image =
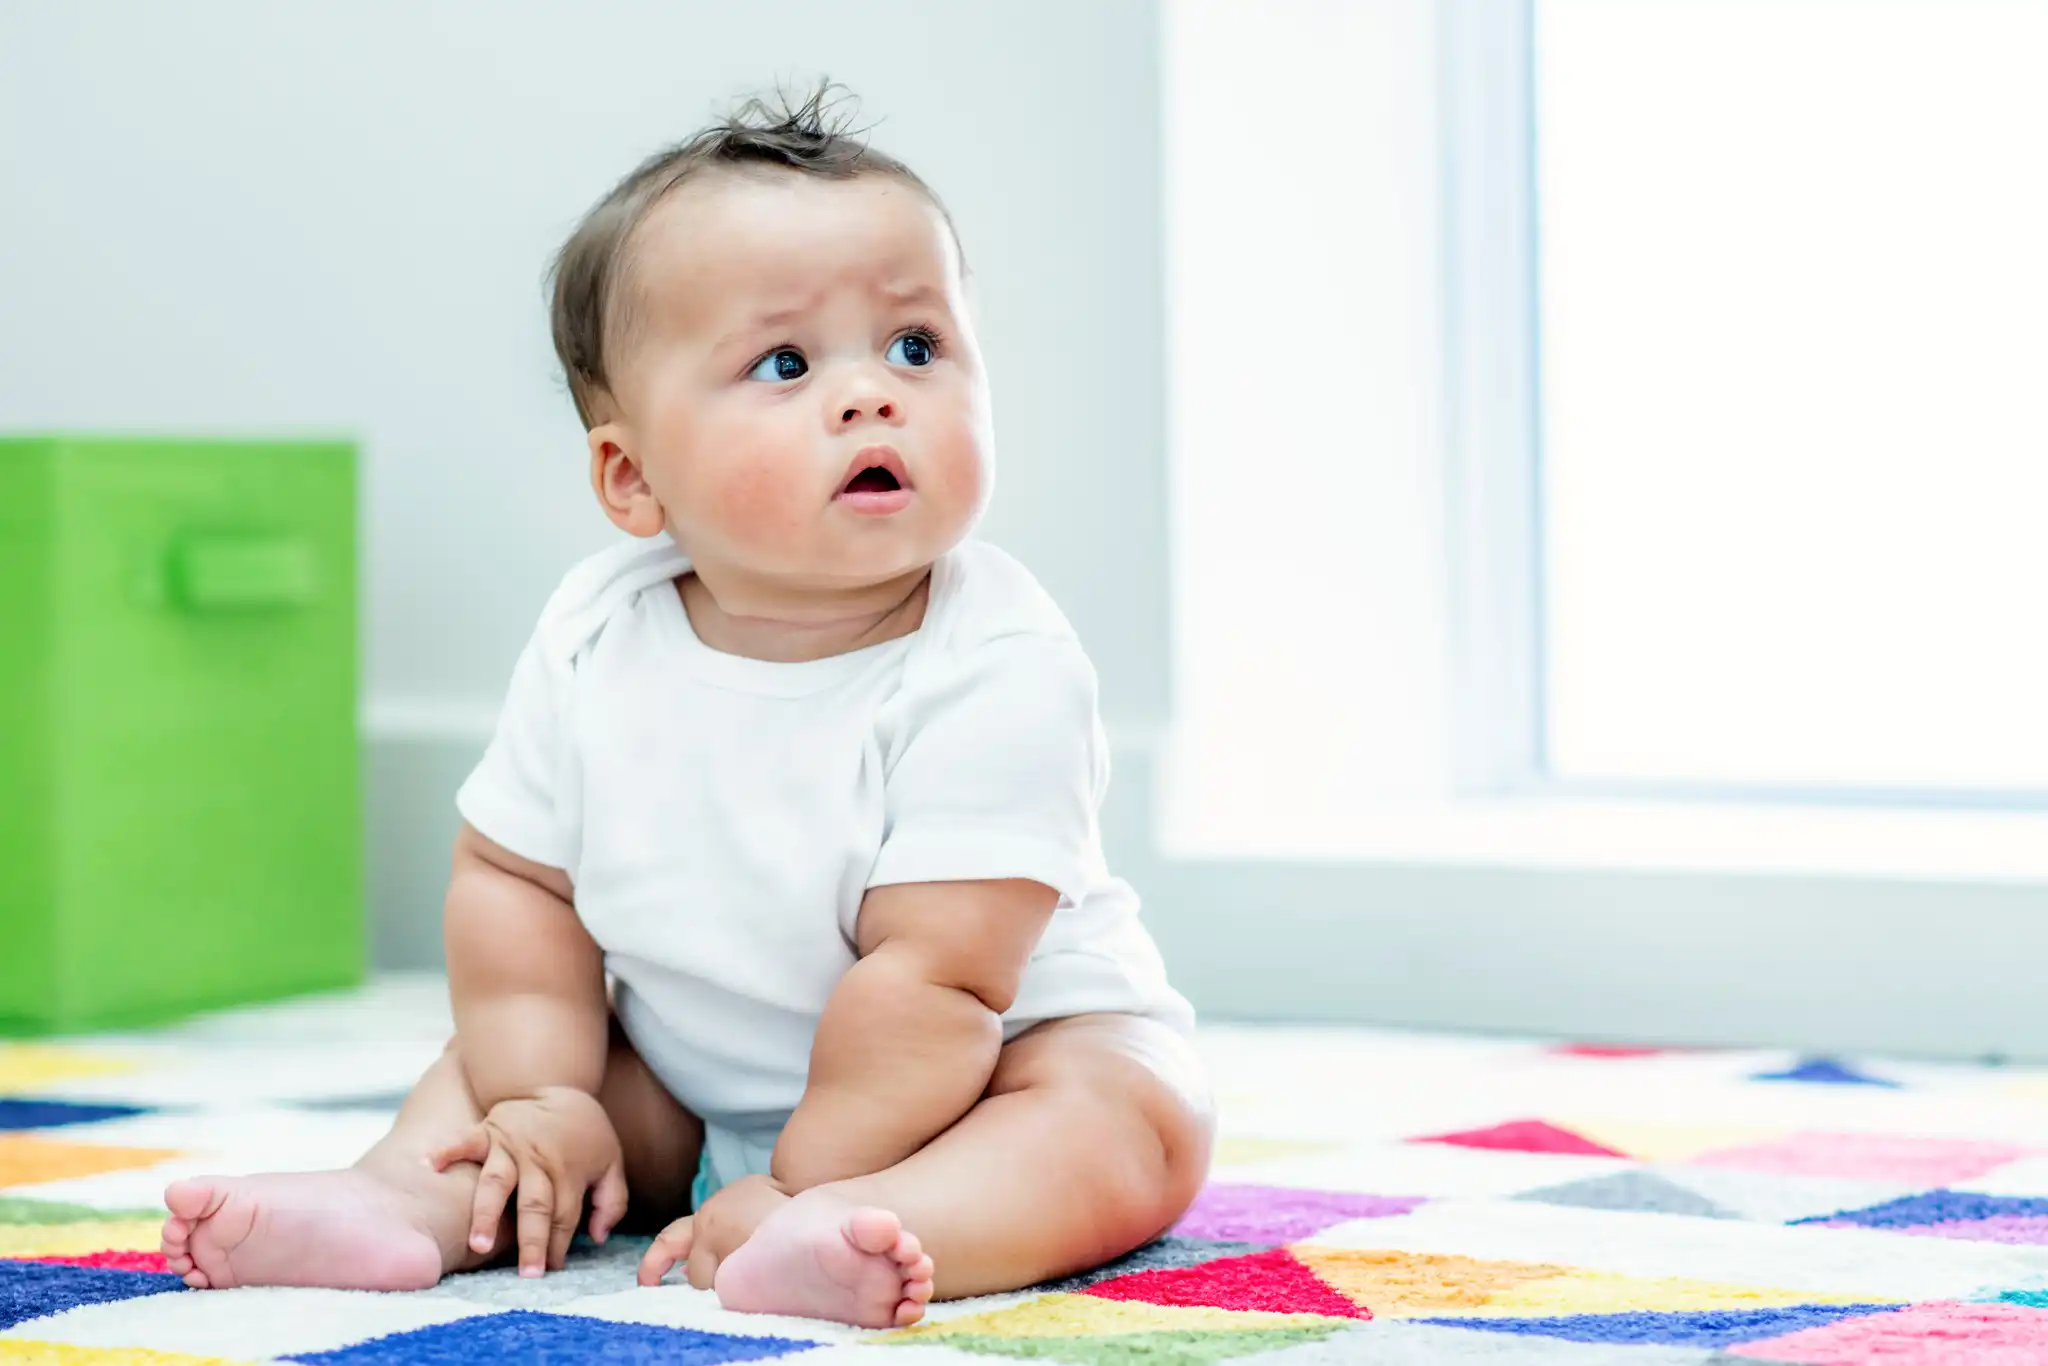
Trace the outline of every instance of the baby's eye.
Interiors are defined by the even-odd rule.
[[[808,365],[801,353],[791,348],[783,348],[764,356],[749,373],[747,378],[769,382],[789,382],[801,377],[808,372]]]
[[[884,358],[891,363],[913,367],[922,367],[930,365],[935,356],[929,337],[913,332],[897,338],[890,346]]]

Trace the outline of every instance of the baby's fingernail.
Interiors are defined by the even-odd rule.
[[[472,1238],[471,1245],[476,1251],[483,1252],[488,1251],[491,1245],[491,1240],[488,1236],[479,1234]]]
[[[542,1268],[535,1266],[522,1266],[519,1273],[522,1278],[538,1278],[543,1275]]]

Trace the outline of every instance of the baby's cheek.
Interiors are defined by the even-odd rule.
[[[945,505],[962,513],[978,512],[986,501],[992,473],[992,454],[982,433],[971,426],[963,424],[948,433],[935,453],[938,457],[933,473],[941,500]]]
[[[804,516],[802,501],[806,485],[801,473],[782,468],[774,460],[739,460],[720,471],[713,488],[708,491],[706,512],[721,533],[736,542],[764,547],[787,545],[799,537],[811,519]]]

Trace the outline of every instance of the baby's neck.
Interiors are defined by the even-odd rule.
[[[839,655],[907,636],[921,627],[929,595],[930,569],[925,568],[888,583],[829,593],[719,589],[693,571],[677,580],[677,587],[694,632],[705,645],[722,653],[771,662],[802,663]]]

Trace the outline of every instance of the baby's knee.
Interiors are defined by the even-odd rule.
[[[1105,1074],[1092,1079],[1087,1088],[1096,1124],[1077,1123],[1077,1141],[1097,1143],[1105,1159],[1102,1171],[1106,1207],[1118,1209],[1128,1237],[1142,1241],[1164,1232],[1184,1214],[1201,1191],[1210,1165],[1213,1119],[1206,1105],[1196,1103],[1180,1088],[1169,1084],[1155,1073],[1136,1071],[1121,1075]],[[1080,1137],[1093,1128],[1093,1137]]]
[[[1199,1193],[1209,1171],[1214,1129],[1213,1104],[1192,1047],[1184,1038],[1149,1022],[1131,1022],[1136,1028],[1116,1028],[1084,1045],[1046,1050],[1020,1081],[1060,1096],[1072,1125],[1072,1141],[1092,1146],[1105,1157],[1106,1188],[1131,1201],[1133,1218],[1163,1228],[1179,1218]]]
[[[1179,1218],[1192,1203],[1206,1181],[1211,1162],[1215,1122],[1213,1108],[1205,1086],[1198,1090],[1156,1073],[1147,1073],[1145,1080],[1134,1086],[1131,1097],[1159,1145],[1161,1178],[1159,1193],[1168,1223]]]

